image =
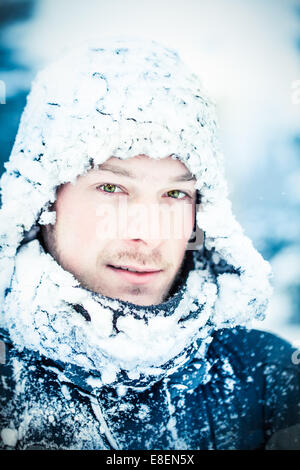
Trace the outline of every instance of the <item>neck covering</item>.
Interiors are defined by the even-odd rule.
[[[2,204],[0,215],[0,272],[1,326],[6,329],[18,349],[29,348],[49,358],[79,367],[89,373],[88,380],[97,384],[116,383],[134,387],[144,387],[177,370],[196,354],[204,360],[212,331],[224,327],[249,324],[252,319],[263,319],[272,290],[270,283],[271,267],[255,248],[232,213],[224,172],[223,157],[218,144],[215,105],[207,96],[199,79],[182,61],[177,52],[154,41],[125,36],[89,40],[40,71],[33,82],[12,151],[0,181]],[[78,175],[83,175],[94,165],[99,165],[112,156],[126,159],[140,154],[160,159],[171,155],[181,160],[196,178],[195,186],[201,197],[196,219],[197,227],[204,232],[204,243],[193,250],[193,266],[177,291],[161,305],[145,307],[96,294],[81,286],[72,274],[64,270],[42,246],[39,240],[40,225],[55,223],[55,212],[50,208],[56,197],[56,188],[67,182],[75,182]]]
[[[212,327],[209,321],[216,292],[216,288],[208,271],[195,271],[173,296],[163,303],[146,307],[106,297],[83,288],[75,278],[61,267],[50,254],[45,252],[38,240],[34,239],[21,247],[16,257],[16,265],[10,294],[6,298],[5,304],[7,325],[10,329],[11,338],[17,346],[37,351],[45,357],[71,364],[91,373],[86,378],[88,383],[100,386],[104,384],[116,384],[134,388],[143,388],[176,371],[189,361],[196,352],[199,359],[203,357],[209,344]],[[195,297],[190,294],[193,282],[200,287]]]

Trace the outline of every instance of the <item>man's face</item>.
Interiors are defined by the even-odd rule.
[[[144,154],[124,160],[114,157],[109,159],[98,168],[93,168],[84,175],[77,177],[75,184],[67,183],[59,187],[54,207],[56,211],[56,223],[42,226],[42,233],[47,249],[63,268],[73,274],[85,288],[109,297],[131,302],[138,305],[147,305],[158,304],[166,299],[184,259],[187,243],[193,231],[196,199],[195,180],[183,163],[170,157],[159,159],[152,159]]]

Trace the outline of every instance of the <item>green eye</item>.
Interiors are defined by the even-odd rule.
[[[177,199],[181,199],[185,197],[187,195],[183,192],[178,190],[170,190],[172,191],[168,191],[167,194],[169,197]]]
[[[117,186],[113,184],[107,184],[109,183],[105,184],[104,184],[98,187],[100,188],[105,192],[113,193],[116,192]]]

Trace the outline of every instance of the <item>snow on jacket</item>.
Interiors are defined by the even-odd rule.
[[[290,362],[293,351],[287,342],[269,333],[238,327],[231,329],[223,329],[215,333],[207,354],[207,365],[205,369],[197,357],[193,357],[182,371],[159,381],[142,391],[130,391],[123,393],[112,386],[98,387],[92,382],[87,386],[85,370],[71,368],[59,361],[52,361],[32,351],[18,352],[7,342],[6,364],[1,366],[1,377],[4,386],[1,395],[2,416],[1,421],[2,448],[27,449],[117,449],[121,450],[156,449],[218,450],[235,449],[299,449],[300,423],[300,376],[299,367]]]
[[[155,42],[133,38],[95,38],[40,71],[33,82],[9,161],[1,178],[0,243],[0,277],[1,327],[7,353],[2,375],[1,446],[13,448],[121,448],[194,448],[262,448],[273,434],[288,428],[293,435],[299,421],[299,367],[291,359],[293,351],[290,345],[274,335],[248,330],[252,319],[264,319],[271,293],[271,266],[253,246],[232,213],[224,172],[223,157],[218,144],[215,107],[206,95],[198,77],[185,66],[176,52]],[[195,187],[202,198],[197,217],[198,228],[204,232],[204,243],[187,254],[184,273],[174,293],[163,304],[145,307],[109,298],[85,289],[71,273],[64,270],[44,248],[40,235],[40,225],[55,223],[55,211],[51,210],[59,186],[76,178],[111,157],[128,158],[140,154],[160,159],[172,154],[181,160],[196,177]],[[281,437],[277,435],[272,442],[279,446]]]

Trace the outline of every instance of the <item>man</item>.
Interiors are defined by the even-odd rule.
[[[114,37],[85,44],[39,72],[33,84],[6,171],[1,178],[2,204],[1,217],[0,285],[2,313],[2,336],[1,447],[18,449],[234,449],[295,448],[299,445],[300,401],[300,374],[291,345],[273,334],[250,329],[252,318],[263,318],[271,293],[270,266],[255,249],[232,214],[223,167],[223,157],[218,147],[214,106],[204,93],[198,78],[182,62],[177,53],[153,41]]]

